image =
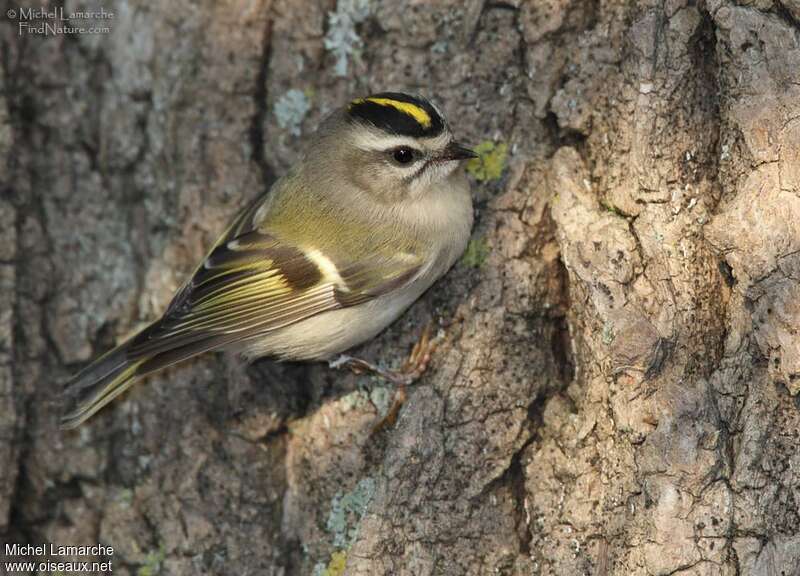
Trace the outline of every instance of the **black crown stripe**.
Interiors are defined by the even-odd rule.
[[[351,119],[364,121],[390,133],[414,137],[435,136],[442,132],[444,128],[444,121],[434,107],[427,100],[400,93],[384,92],[353,100],[348,108],[348,113]]]

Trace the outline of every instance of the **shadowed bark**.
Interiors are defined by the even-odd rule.
[[[800,96],[800,3],[795,0],[415,2],[366,0],[215,2],[110,2],[107,34],[21,35],[9,1],[0,24],[0,532],[2,542],[113,545],[113,574],[438,575],[619,574],[800,575],[800,403]],[[399,364],[429,319],[438,319],[447,335],[424,379],[413,387],[394,427],[370,435],[394,396],[387,384],[314,365],[259,362],[246,371],[224,356],[208,355],[150,378],[76,432],[59,432],[56,394],[69,374],[158,315],[233,214],[288,169],[325,113],[353,97],[378,90],[420,91],[439,104],[459,139],[478,148],[484,159],[470,164],[477,220],[468,252],[451,273],[385,333],[357,353],[388,365]]]

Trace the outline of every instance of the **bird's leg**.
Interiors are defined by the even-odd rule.
[[[357,374],[371,373],[399,386],[409,383],[408,376],[402,372],[383,368],[366,360],[343,354],[329,363],[329,367],[335,369],[348,369]]]
[[[432,338],[433,323],[429,323],[425,328],[420,338],[414,346],[409,356],[398,370],[389,370],[362,359],[344,355],[329,363],[329,367],[337,369],[348,368],[358,374],[368,372],[380,377],[396,385],[397,389],[392,403],[386,414],[373,429],[373,433],[394,425],[400,410],[406,398],[406,392],[405,387],[412,384],[424,374],[434,352],[443,338],[443,334],[438,334]]]
[[[341,355],[334,360],[329,362],[329,367],[335,369],[349,369],[357,374],[371,373],[399,386],[409,385],[415,382],[426,370],[432,355],[443,338],[441,334],[432,338],[431,333],[434,325],[430,322],[425,328],[419,340],[414,346],[409,356],[401,366],[399,370],[386,369],[366,360],[346,355]]]

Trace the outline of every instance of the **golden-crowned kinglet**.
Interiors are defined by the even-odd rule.
[[[426,99],[401,93],[381,93],[354,100],[328,117],[310,140],[303,156],[266,194],[258,198],[235,219],[185,285],[178,291],[163,316],[131,339],[97,359],[68,383],[67,396],[73,407],[63,420],[64,427],[78,426],[139,379],[158,370],[214,348],[232,350],[249,359],[270,356],[280,359],[325,359],[376,336],[448,270],[466,247],[473,219],[469,185],[459,161],[476,156],[456,142],[442,114]]]

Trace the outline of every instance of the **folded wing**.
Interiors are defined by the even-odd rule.
[[[276,237],[263,230],[247,230],[240,217],[175,297],[162,318],[120,346],[94,362],[68,384],[67,395],[74,407],[63,420],[65,427],[75,427],[87,419],[141,377],[206,351],[221,348],[246,339],[256,338],[323,312],[360,304],[396,288],[412,279],[420,270],[420,260],[406,253],[379,253],[352,263]]]

